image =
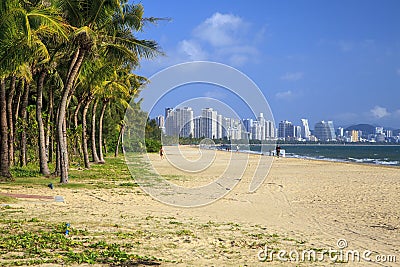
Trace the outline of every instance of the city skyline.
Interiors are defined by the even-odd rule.
[[[314,124],[314,129],[310,129],[307,117],[298,120],[300,125],[293,124],[291,121],[285,120],[275,123],[271,120],[265,119],[263,113],[259,114],[256,119],[248,118],[232,118],[226,117],[222,114],[218,114],[218,111],[210,107],[201,108],[201,116],[194,116],[194,110],[190,107],[184,107],[174,108],[166,107],[164,115],[159,115],[155,118],[158,125],[166,135],[183,137],[219,139],[226,138],[230,140],[235,139],[260,140],[271,140],[275,139],[287,141],[320,141],[329,142],[333,141],[356,142],[400,142],[400,130],[396,137],[393,134],[393,130],[382,127],[375,127],[374,133],[366,133],[361,130],[346,130],[341,126],[335,127],[333,121],[320,121]]]

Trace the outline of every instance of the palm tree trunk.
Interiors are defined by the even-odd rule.
[[[66,130],[64,124],[66,116],[67,100],[74,83],[76,75],[77,75],[85,55],[85,51],[78,48],[70,65],[70,70],[68,74],[62,95],[59,108],[59,112],[57,120],[57,133],[59,146],[60,174],[60,183],[68,183],[68,158],[67,141]]]
[[[58,139],[58,134],[55,135],[56,146],[55,152],[56,150],[56,164],[54,174],[56,176],[60,176],[61,174],[61,170],[60,172],[61,166],[60,168],[61,163],[60,154],[60,143]],[[59,108],[58,106],[56,114],[56,118],[58,119],[59,115]]]
[[[43,120],[42,116],[43,98],[43,92],[44,80],[46,75],[46,71],[42,70],[39,75],[37,86],[36,112],[36,117],[38,125],[38,132],[39,154],[40,168],[40,172],[44,175],[49,177],[50,173],[47,162],[46,150],[45,137],[45,132]]]
[[[119,148],[121,143],[121,139],[122,140],[125,128],[125,124],[122,124],[121,127],[118,139],[117,144],[115,151],[115,157],[117,157],[119,153]],[[123,152],[124,154],[124,151]]]
[[[16,79],[15,75],[11,77],[10,85],[10,89],[7,96],[7,116],[9,131],[8,137],[9,137],[8,143],[9,149],[8,148],[9,156],[9,164],[11,167],[14,163],[14,133],[13,112],[13,107],[12,109],[13,100],[15,92]]]
[[[93,104],[92,113],[92,122],[91,127],[92,125],[91,134],[91,138],[92,154],[92,158],[94,163],[98,164],[100,160],[99,159],[97,152],[96,143],[96,113],[98,102],[98,98],[96,98]]]
[[[7,105],[6,96],[6,89],[5,80],[1,78],[0,85],[0,136],[1,140],[0,145],[0,181],[6,181],[12,178],[9,168],[8,141],[8,135],[7,114],[7,110],[6,103]]]
[[[94,97],[88,96],[83,110],[82,119],[82,146],[83,150],[84,162],[85,168],[90,168],[89,157],[88,153],[87,138],[86,131],[87,133],[87,125],[86,118],[87,112],[91,103]]]
[[[51,123],[53,119],[54,115],[54,99],[53,88],[50,88],[49,92],[48,115],[46,125],[47,123],[46,137],[46,141],[45,145],[46,149],[46,153],[48,156],[48,162],[52,162],[53,158],[53,139],[52,130],[53,128]]]
[[[104,99],[103,101],[103,105],[102,107],[100,116],[99,121],[99,157],[100,163],[105,163],[103,152],[103,147],[102,149],[103,143],[102,134],[103,122],[104,114],[108,103],[108,99]]]
[[[82,98],[78,103],[74,112],[74,127],[76,132],[79,126],[78,121],[78,117],[79,111],[81,107],[85,100],[85,99],[83,96]],[[81,159],[82,157],[83,152],[82,146],[82,142],[80,139],[81,135],[77,134],[76,137],[75,143],[75,147],[76,147],[80,156]]]
[[[17,135],[17,127],[16,127],[19,116],[20,108],[21,97],[23,92],[24,84],[24,79],[20,79],[17,87],[15,96],[13,100],[13,108],[12,112],[13,116],[13,131],[14,141],[16,141],[15,138]]]
[[[27,162],[27,141],[26,137],[27,117],[27,109],[29,97],[30,85],[26,80],[25,85],[25,87],[22,99],[21,108],[21,112],[20,110],[22,121],[22,126],[21,124],[22,132],[21,130],[20,150],[20,165],[21,167],[26,166]]]

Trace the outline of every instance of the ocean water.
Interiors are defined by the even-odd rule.
[[[385,146],[379,145],[281,145],[281,148],[286,150],[286,157],[304,158],[324,160],[348,162],[364,163],[384,165],[400,166],[400,146],[398,145]],[[253,152],[259,150],[259,147],[252,147]]]

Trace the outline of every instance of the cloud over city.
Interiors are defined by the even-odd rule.
[[[371,113],[374,117],[379,119],[390,115],[390,112],[387,111],[387,108],[383,107],[376,105],[378,106],[376,106],[370,110]]]

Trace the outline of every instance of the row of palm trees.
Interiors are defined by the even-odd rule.
[[[48,163],[53,157],[53,148],[56,155],[55,174],[60,176],[60,183],[68,183],[68,172],[71,150],[80,152],[83,156],[85,168],[89,168],[87,117],[90,113],[91,136],[90,141],[93,161],[99,163],[104,162],[103,147],[103,125],[104,115],[107,108],[120,109],[119,114],[123,114],[130,97],[134,96],[145,79],[131,73],[138,67],[141,58],[152,58],[163,53],[155,41],[138,39],[135,34],[143,30],[144,24],[157,22],[157,18],[144,18],[142,4],[130,4],[124,0],[4,0],[0,4],[0,166],[0,180],[11,180],[10,167],[16,163],[16,148],[19,152],[19,163],[22,167],[27,164],[27,135],[30,110],[28,104],[34,101],[36,113],[37,144],[40,172],[44,175],[50,175]],[[76,133],[79,128],[82,134],[77,136],[72,144],[67,135],[71,131]]]

